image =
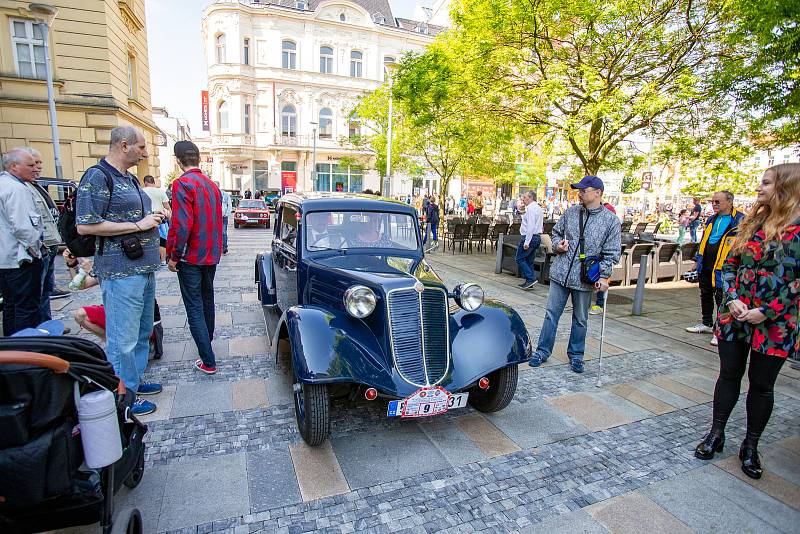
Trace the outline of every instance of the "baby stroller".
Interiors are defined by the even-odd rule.
[[[142,533],[142,518],[136,508],[124,518],[114,516],[114,495],[123,483],[130,488],[137,487],[145,470],[143,437],[148,428],[129,412],[133,397],[116,376],[102,349],[91,341],[67,335],[0,338],[0,489],[0,532],[11,533],[38,532],[100,522],[104,534],[115,532]],[[116,413],[122,444],[122,456],[112,464],[98,469],[86,468],[77,407],[77,397],[104,389],[115,392]],[[107,419],[115,430],[112,409]]]

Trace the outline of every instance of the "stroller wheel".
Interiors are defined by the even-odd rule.
[[[118,516],[112,527],[111,534],[143,534],[143,524],[140,512],[138,509],[133,509],[127,517],[127,521],[126,522],[122,516]]]
[[[138,486],[142,479],[145,467],[144,462],[144,452],[145,448],[141,447],[139,455],[137,459],[136,464],[125,481],[123,482],[126,487],[132,489]]]

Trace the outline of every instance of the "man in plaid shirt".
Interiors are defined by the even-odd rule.
[[[174,148],[174,153],[184,174],[172,183],[172,217],[167,242],[168,269],[177,273],[190,331],[197,346],[200,358],[194,364],[195,368],[207,374],[216,374],[216,363],[212,345],[215,323],[214,291],[213,284],[217,265],[221,258],[223,227],[221,190],[199,169],[199,151],[196,145],[189,141],[179,141]]]

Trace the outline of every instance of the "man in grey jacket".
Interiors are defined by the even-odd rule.
[[[25,185],[34,180],[37,168],[33,156],[23,148],[9,150],[3,157],[4,170],[0,175],[0,291],[4,300],[3,323],[3,335],[9,336],[23,329],[37,326],[41,322],[40,303],[42,285],[43,253],[49,253],[42,243],[43,221],[37,209],[35,193]]]
[[[572,322],[567,352],[573,372],[582,373],[584,369],[583,361],[589,309],[593,290],[606,291],[611,273],[621,254],[621,242],[620,223],[615,215],[603,207],[602,200],[604,185],[601,179],[595,176],[585,176],[579,183],[570,185],[579,192],[580,204],[568,208],[553,228],[552,235],[553,251],[558,253],[550,268],[550,285],[545,318],[540,334],[537,348],[529,364],[533,367],[537,367],[546,361],[552,353],[558,324],[568,298],[572,299]],[[584,257],[596,256],[600,258],[600,279],[593,285],[581,281],[581,261],[580,242],[581,226],[583,226],[584,243],[583,252]]]

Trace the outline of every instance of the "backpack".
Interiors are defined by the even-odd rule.
[[[82,235],[77,232],[76,221],[76,206],[79,187],[65,200],[63,212],[60,215],[58,223],[58,229],[64,243],[70,251],[74,257],[94,257],[96,250],[96,236],[92,235]],[[103,172],[109,192],[109,200],[113,194],[113,179],[109,172],[100,165],[93,165],[90,169],[96,168]],[[103,239],[101,238],[100,254],[102,254],[102,249]],[[81,179],[81,184],[86,175],[86,171]],[[104,211],[103,216],[107,213],[108,206]]]

